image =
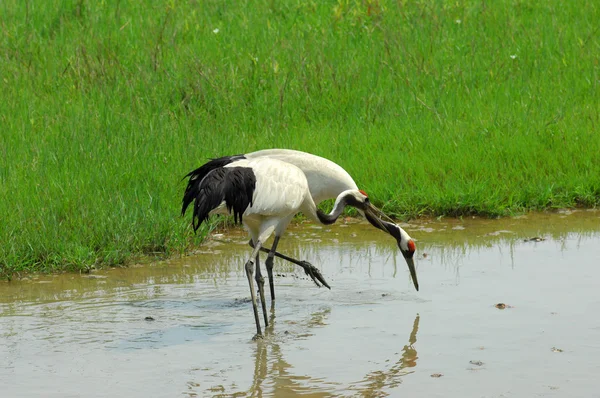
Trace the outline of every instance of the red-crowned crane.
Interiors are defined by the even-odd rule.
[[[358,190],[352,178],[338,165],[320,157],[296,151],[288,151],[296,157],[295,162],[306,169],[279,159],[288,150],[268,150],[246,155],[230,156],[214,159],[188,174],[189,179],[183,199],[182,212],[194,201],[193,227],[195,231],[211,214],[233,214],[235,221],[241,221],[249,232],[254,249],[245,266],[250,288],[258,336],[262,336],[252,278],[253,266],[252,259],[256,258],[256,277],[265,323],[268,324],[264,291],[264,282],[259,265],[259,253],[265,241],[275,232],[275,238],[272,248],[268,250],[267,266],[272,300],[274,300],[274,291],[272,269],[278,241],[294,215],[301,212],[318,223],[329,224],[334,223],[347,205],[358,209],[372,225],[389,233],[395,237],[408,265],[416,290],[418,286],[413,259],[415,244],[408,234],[397,225],[380,219],[380,211],[372,205],[364,192]],[[328,215],[317,209],[313,195],[320,201],[328,198],[331,194],[333,184],[338,184],[334,189],[351,186],[337,195],[333,210]],[[320,274],[316,276],[309,273],[310,264],[279,255],[304,267],[314,281],[319,280],[325,284]],[[328,170],[316,167],[315,162],[327,165]],[[311,173],[310,157],[314,157],[313,167],[315,172]]]
[[[301,151],[285,149],[267,149],[246,154],[221,157],[210,161],[187,175],[190,179],[184,199],[184,203],[193,200],[193,186],[199,182],[212,170],[242,159],[250,159],[267,158],[280,160],[294,165],[300,168],[306,176],[311,194],[316,204],[328,199],[333,199],[346,190],[358,190],[357,185],[349,173],[336,163],[322,157]],[[367,220],[374,226],[387,232],[395,238],[398,246],[407,262],[410,270],[414,269],[413,254],[414,243],[410,237],[402,228],[395,224],[366,216]],[[322,277],[319,271],[308,262],[304,261],[299,261],[264,247],[260,250],[269,254],[265,264],[270,277],[273,266],[273,257],[277,256],[303,267],[305,271],[318,286],[318,281],[329,287]],[[417,276],[411,271],[411,275],[416,288],[418,290]],[[271,297],[274,301],[274,291],[272,279],[270,279]],[[275,247],[279,239],[276,238]]]

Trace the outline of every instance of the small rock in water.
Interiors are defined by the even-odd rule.
[[[503,310],[507,308],[513,308],[513,306],[503,303],[499,303],[494,306],[498,309],[499,309]]]
[[[552,352],[563,352],[563,350],[559,348],[553,347],[552,348]]]
[[[234,300],[234,304],[243,304],[250,303],[252,301],[251,298],[247,297],[245,298],[235,298]]]
[[[473,360],[469,361],[469,363],[477,366],[482,366],[485,364],[481,361],[477,360]]]
[[[434,378],[438,378],[443,376],[443,374],[439,373],[433,373],[435,374],[431,374],[430,377]]]
[[[540,242],[545,240],[545,238],[541,237],[533,237],[531,238],[527,238],[523,240],[526,242]]]
[[[146,321],[152,321],[156,320],[154,318],[150,316],[147,316],[143,319]]]

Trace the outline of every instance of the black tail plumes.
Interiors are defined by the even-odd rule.
[[[234,215],[235,222],[242,222],[242,215],[248,206],[252,206],[252,199],[256,184],[256,178],[252,169],[247,167],[223,167],[226,165],[244,158],[241,154],[212,160],[199,168],[185,175],[190,178],[183,197],[182,210],[182,215],[185,215],[186,210],[192,201],[195,201],[192,223],[195,232],[209,216],[211,211],[218,208],[224,201],[228,211]]]
[[[225,203],[229,212],[233,213],[235,222],[242,222],[242,215],[247,208],[252,205],[253,194],[256,186],[256,178],[252,169],[245,167],[231,167],[229,168],[224,168],[225,174],[222,185]]]
[[[218,168],[220,168],[237,160],[244,159],[244,155],[233,155],[210,160],[210,161],[198,168],[192,171],[185,176],[184,179],[190,177],[184,194],[182,208],[182,215],[185,215],[186,210],[190,203],[198,196],[201,183],[208,173]]]

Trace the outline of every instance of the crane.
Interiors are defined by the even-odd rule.
[[[371,204],[365,192],[357,189],[350,176],[340,167],[330,162],[347,175],[345,184],[354,185],[351,189],[347,189],[338,194],[332,211],[328,215],[318,209],[312,195],[307,174],[302,169],[291,163],[277,159],[271,156],[255,156],[233,155],[212,160],[185,176],[190,178],[183,197],[182,212],[183,216],[189,205],[194,202],[192,223],[195,231],[212,214],[233,214],[235,222],[242,222],[250,234],[253,251],[245,265],[245,269],[249,284],[258,336],[262,336],[253,282],[253,259],[256,259],[256,280],[261,301],[265,324],[268,325],[266,302],[264,298],[264,279],[261,274],[259,263],[259,252],[268,238],[275,232],[274,243],[268,251],[267,265],[272,301],[274,301],[274,291],[272,271],[272,265],[279,239],[296,213],[301,212],[314,221],[324,224],[333,224],[347,205],[358,209],[372,225],[387,232],[396,239],[409,267],[417,291],[418,285],[413,259],[415,244],[408,234],[397,225],[380,219],[381,212]],[[318,198],[332,194],[325,188],[317,188]],[[312,178],[313,185],[316,181],[314,174]]]
[[[185,176],[190,178],[184,197],[184,202],[193,200],[194,194],[194,186],[213,170],[243,159],[252,159],[267,158],[279,160],[295,165],[302,170],[306,177],[311,195],[317,205],[325,200],[334,199],[345,190],[358,190],[358,186],[348,172],[339,165],[332,161],[310,153],[287,149],[266,149],[254,152],[217,158],[210,161]],[[418,291],[418,286],[413,257],[414,250],[410,249],[409,244],[414,248],[414,242],[406,232],[399,226],[392,222],[381,220],[381,218],[390,218],[381,212],[382,217],[372,217],[368,216],[358,209],[373,226],[386,232],[396,239],[398,247],[406,260],[415,287]],[[320,273],[319,270],[306,261],[299,261],[266,247],[261,247],[261,251],[269,253],[265,263],[269,276],[271,276],[273,265],[273,257],[279,257],[302,267],[318,286],[320,281],[324,286],[329,287]],[[272,301],[275,299],[272,277],[269,281]],[[274,244],[275,248],[278,243],[277,237]],[[249,243],[252,247],[252,239]]]

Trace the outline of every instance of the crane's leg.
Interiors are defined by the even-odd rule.
[[[277,245],[279,244],[280,236],[276,235],[272,246],[269,252],[268,256],[266,260],[266,267],[268,275],[271,297],[272,301],[271,302],[272,306],[274,305],[275,297],[274,289],[273,270],[273,263]]]
[[[264,319],[266,328],[268,325],[268,317],[267,313],[265,296],[264,289],[265,282],[260,270],[259,259],[260,253],[256,253],[256,274],[255,279],[257,283]]]
[[[245,265],[245,269],[249,284],[252,301],[254,315],[256,324],[257,332],[255,338],[262,338],[262,334],[260,325],[255,291],[254,290],[254,286],[252,278],[253,274],[253,265],[252,259],[258,255],[262,243],[258,240],[251,255]]]
[[[330,289],[332,289],[325,280],[318,268],[317,268],[310,263],[306,261],[300,261],[275,251],[274,256],[285,260],[293,263],[303,268],[305,272],[313,281],[319,288],[322,285]],[[260,251],[269,253],[272,251],[268,248],[260,247]],[[250,240],[249,245],[254,248],[254,244],[252,240]]]

